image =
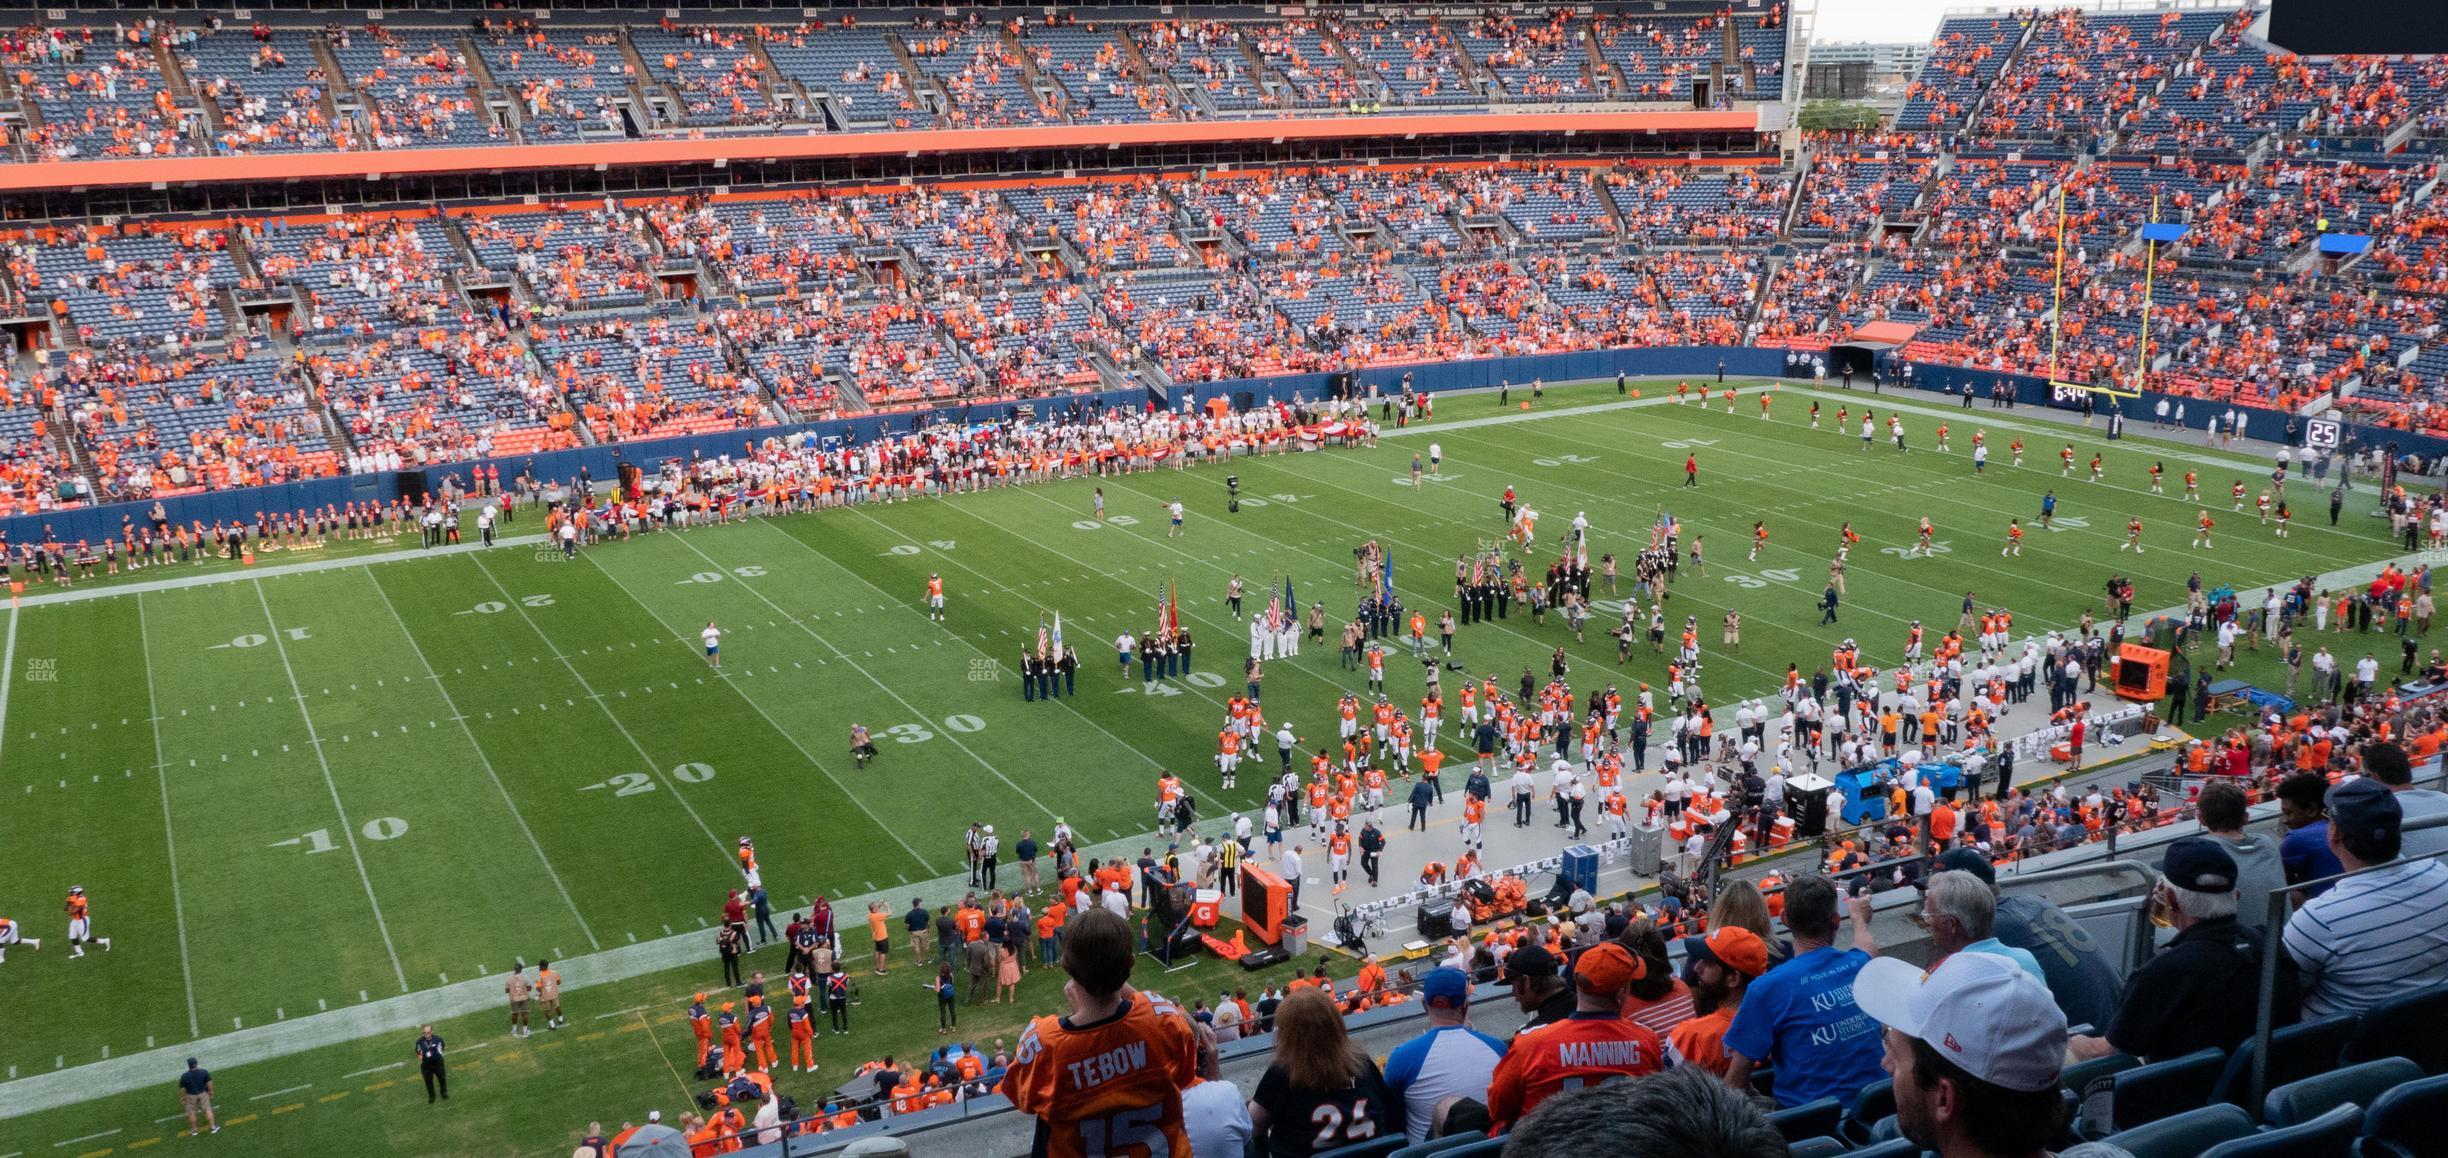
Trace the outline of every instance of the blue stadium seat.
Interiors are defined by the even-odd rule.
[[[2142,1063],[2137,1057],[2119,1053],[2070,1065],[2062,1070],[2059,1084],[2078,1098],[2085,1096],[2091,1086],[2116,1074],[2139,1067]]]
[[[2409,1158],[2436,1150],[2441,1139],[2448,1138],[2448,1075],[2405,1084],[2378,1096],[2368,1107],[2357,1152],[2365,1158]]]
[[[2357,1027],[2358,1019],[2352,1015],[2330,1018],[2283,1027],[2274,1031],[2265,1088],[2269,1089],[2330,1071]],[[2230,1056],[2210,1099],[2242,1106],[2250,1112],[2256,1108],[2250,1104],[2254,1042],[2248,1038]]]
[[[1858,1146],[1871,1141],[1870,1131],[1878,1122],[1896,1113],[1892,1079],[1882,1079],[1864,1088],[1855,1098],[1839,1130],[1839,1136]]]
[[[1830,1097],[1775,1112],[1768,1116],[1789,1142],[1835,1134],[1843,1113],[1843,1106],[1837,1099]]]
[[[2207,1049],[2176,1059],[2146,1065],[2111,1075],[2111,1125],[2119,1132],[2207,1104],[2227,1061],[2224,1051]]]
[[[1834,1137],[1817,1137],[1790,1144],[1788,1158],[1835,1158],[1848,1153],[1848,1148],[1844,1142]]]
[[[1920,1146],[1907,1139],[1898,1138],[1849,1151],[1848,1158],[1920,1158],[1923,1152]]]
[[[1508,1138],[1502,1136],[1494,1138],[1472,1139],[1465,1144],[1434,1152],[1444,1158],[1492,1158],[1501,1154]],[[1397,1150],[1397,1155],[1406,1152]]]
[[[2392,998],[2365,1011],[2359,1027],[2340,1052],[2339,1062],[2348,1065],[2393,1056],[2411,1060],[2427,1074],[2448,1073],[2448,985],[2440,985]]]
[[[1398,1134],[1317,1153],[1314,1158],[1386,1158],[1403,1149],[1407,1142],[1407,1136]]]
[[[1458,1134],[1445,1137],[1426,1140],[1420,1143],[1406,1146],[1394,1152],[1393,1158],[1426,1158],[1430,1155],[1444,1155],[1462,1147],[1472,1145],[1483,1139],[1471,1134]]]
[[[2361,1128],[2364,1115],[2361,1108],[2349,1105],[2339,1107],[2309,1122],[2283,1129],[2270,1130],[2219,1144],[2201,1153],[2201,1158],[2346,1158]]]
[[[2170,1116],[2109,1136],[2105,1141],[2128,1152],[2136,1158],[2190,1158],[2215,1145],[2252,1135],[2255,1127],[2249,1116],[2232,1105],[2217,1104]]]
[[[2287,1127],[2305,1123],[2341,1105],[2371,1106],[2380,1095],[2396,1087],[2420,1080],[2423,1072],[2414,1063],[2402,1058],[2388,1058],[2338,1069],[2271,1089],[2265,1101],[2263,1120],[2273,1127]]]

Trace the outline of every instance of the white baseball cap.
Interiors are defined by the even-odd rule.
[[[1872,1019],[1931,1045],[1940,1055],[1978,1079],[2014,1091],[2035,1092],[2052,1087],[2059,1080],[2068,1038],[2067,1020],[2044,985],[2007,958],[1985,953],[1956,953],[1928,972],[1896,958],[1873,959],[1857,976],[1853,989],[1856,1004]]]

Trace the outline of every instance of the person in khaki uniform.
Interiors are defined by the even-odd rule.
[[[530,1033],[529,1008],[532,986],[521,965],[515,964],[505,983],[505,991],[509,1002],[511,1034],[515,1037],[524,1037]]]
[[[558,973],[550,969],[549,960],[540,960],[534,983],[534,998],[548,1029],[557,1029],[567,1024],[561,1010],[560,990],[561,979]]]

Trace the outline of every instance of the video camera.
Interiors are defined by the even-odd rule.
[[[1240,509],[1240,502],[1238,496],[1239,480],[1237,475],[1228,475],[1225,480],[1228,490],[1228,512],[1237,514]]]

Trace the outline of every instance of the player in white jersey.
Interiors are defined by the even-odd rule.
[[[720,669],[719,645],[722,633],[714,621],[709,621],[701,633],[705,657],[710,667]]]

